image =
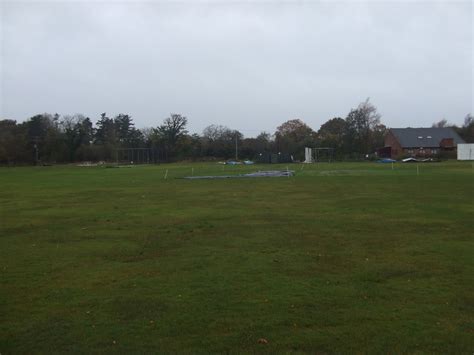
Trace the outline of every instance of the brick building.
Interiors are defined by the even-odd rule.
[[[424,157],[428,157],[437,156],[444,152],[453,152],[455,155],[457,144],[464,142],[460,136],[451,128],[390,128],[385,136],[384,147],[378,150],[379,157],[394,158],[398,158],[403,156]]]

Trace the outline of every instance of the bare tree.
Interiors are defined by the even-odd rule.
[[[374,105],[370,103],[369,98],[367,98],[364,102],[360,103],[357,109],[352,109],[349,113],[346,119],[346,127],[345,142],[348,147],[355,152],[367,154],[371,152],[374,148],[374,141],[373,132],[381,127],[380,120],[381,116]]]
[[[443,118],[437,122],[433,123],[432,126],[434,128],[443,128],[451,126],[445,118]]]

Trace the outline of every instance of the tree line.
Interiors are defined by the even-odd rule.
[[[349,112],[345,118],[337,117],[328,120],[316,131],[299,119],[289,120],[280,125],[274,133],[262,132],[255,138],[247,138],[237,130],[214,124],[205,128],[201,134],[190,134],[187,129],[188,119],[181,114],[172,114],[159,125],[152,128],[137,129],[131,116],[127,114],[119,114],[111,118],[105,113],[101,114],[95,123],[88,117],[81,114],[61,116],[57,114],[38,114],[21,123],[8,119],[0,120],[0,164],[68,163],[86,161],[115,161],[118,157],[118,151],[133,148],[145,148],[157,153],[158,160],[165,162],[189,159],[195,160],[212,159],[256,159],[262,152],[290,154],[296,160],[304,160],[304,147],[325,147],[334,148],[336,159],[358,159],[374,153],[376,149],[384,145],[384,137],[387,127],[381,123],[381,116],[374,105],[367,99]],[[468,142],[474,142],[474,117],[469,114],[460,128],[450,124],[444,119],[432,125],[439,127],[453,127]]]

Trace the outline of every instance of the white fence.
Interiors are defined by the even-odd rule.
[[[458,144],[457,147],[457,159],[460,160],[474,160],[474,144]]]

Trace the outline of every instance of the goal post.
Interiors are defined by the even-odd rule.
[[[324,161],[330,162],[334,160],[334,150],[336,149],[329,147],[319,147],[317,148],[305,147],[305,158],[304,163],[315,163],[319,162]]]
[[[135,164],[154,164],[159,162],[158,150],[154,148],[117,148],[115,152],[116,154],[116,163]]]

